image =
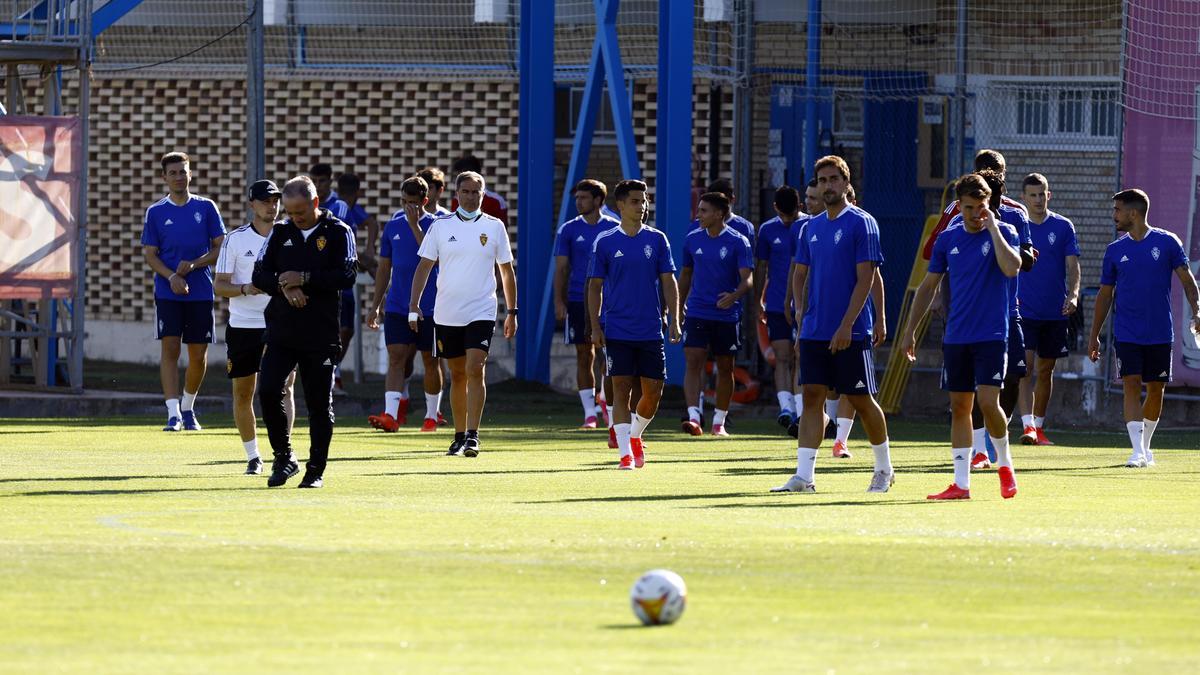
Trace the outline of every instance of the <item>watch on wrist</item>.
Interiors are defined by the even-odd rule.
[[[506,312],[508,316],[514,316],[514,317],[518,315],[519,309],[517,308],[507,308]]]

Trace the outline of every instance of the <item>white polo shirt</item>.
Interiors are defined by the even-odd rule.
[[[254,265],[267,238],[257,232],[251,224],[247,224],[227,234],[224,240],[216,266],[216,273],[230,273],[233,285],[251,284]],[[229,304],[230,317],[228,325],[237,328],[265,328],[264,312],[271,297],[267,294],[231,297]]]
[[[439,266],[434,320],[436,324],[447,326],[464,326],[472,322],[485,320],[496,321],[497,311],[495,265],[512,262],[513,258],[506,228],[501,221],[487,214],[482,214],[474,219],[464,220],[457,211],[437,218],[426,233],[418,252],[420,257],[437,262]]]

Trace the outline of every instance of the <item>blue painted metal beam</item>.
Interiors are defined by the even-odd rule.
[[[806,101],[804,157],[804,169],[806,181],[814,175],[813,168],[817,159],[818,130],[817,111],[817,98],[819,94],[820,62],[821,0],[808,0],[806,72],[805,77]]]
[[[111,0],[99,8],[93,11],[92,20],[92,36],[96,37],[109,28],[131,11],[141,4],[142,0]]]
[[[549,383],[549,342],[534,329],[549,310],[542,290],[534,283],[547,277],[552,255],[555,121],[554,110],[554,3],[522,0],[520,9],[519,64],[520,75],[519,108],[518,198],[519,202],[518,233],[518,304],[523,310],[523,318],[534,318],[525,331],[518,331],[516,349],[516,375],[518,379]]]
[[[656,221],[658,229],[666,231],[678,267],[682,263],[681,251],[691,220],[692,115],[693,108],[692,77],[695,7],[693,0],[662,0],[659,5],[659,69],[657,111],[656,200]],[[684,370],[682,348],[667,343],[668,382],[681,384]]]
[[[596,40],[602,51],[611,109],[615,125],[623,178],[628,179],[642,179],[641,168],[638,161],[636,141],[633,130],[631,104],[624,77],[624,70],[617,37],[616,19],[619,0],[596,0],[598,19]]]

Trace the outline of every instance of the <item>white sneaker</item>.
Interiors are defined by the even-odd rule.
[[[1145,468],[1147,464],[1146,460],[1142,453],[1138,451],[1134,451],[1130,456],[1125,465],[1127,468]]]
[[[1148,467],[1157,465],[1156,464],[1153,453],[1151,450],[1146,450],[1143,454],[1144,461],[1144,465]]]
[[[793,475],[784,485],[773,488],[769,491],[775,493],[788,492],[815,493],[815,487],[814,483],[805,480],[797,475]]]
[[[873,475],[870,485],[867,491],[869,493],[884,493],[888,492],[890,487],[894,484],[894,472],[876,471]]]

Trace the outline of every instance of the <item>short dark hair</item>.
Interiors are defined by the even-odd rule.
[[[401,191],[405,194],[411,196],[418,196],[425,199],[428,195],[429,187],[425,180],[419,176],[413,176],[404,180],[401,185]]]
[[[1002,154],[998,151],[990,149],[982,149],[976,155],[974,159],[974,167],[977,172],[987,168],[1002,174],[1006,172],[1006,161]]]
[[[595,179],[585,179],[577,183],[572,191],[572,194],[582,191],[587,191],[594,197],[602,199],[606,198],[607,194],[607,189],[604,183]]]
[[[628,179],[618,182],[614,190],[614,196],[616,201],[623,201],[628,197],[629,193],[637,191],[644,192],[648,191],[648,187],[646,183],[640,180],[632,179]]]
[[[719,193],[724,195],[731,200],[735,197],[732,180],[725,178],[720,178],[711,182],[707,187],[707,193]]]
[[[1006,187],[1004,179],[1000,173],[991,169],[983,169],[976,172],[976,174],[983,178],[990,191],[989,206],[993,211],[998,212]]]
[[[416,174],[424,180],[429,189],[444,190],[446,184],[444,172],[438,168],[434,167],[426,167]]]
[[[855,190],[852,184],[848,184],[847,188],[846,197],[848,202],[852,204],[857,203],[857,195]]]
[[[190,166],[190,158],[188,154],[180,151],[175,151],[164,154],[160,159],[160,164],[163,171],[165,171],[168,165],[178,163],[186,164]]]
[[[1120,191],[1113,195],[1112,200],[1120,202],[1125,206],[1140,212],[1143,216],[1147,214],[1149,209],[1150,201],[1147,193],[1140,189],[1135,188],[1131,188]]]
[[[966,196],[986,201],[991,197],[991,190],[983,176],[976,173],[972,173],[962,176],[957,180],[955,190],[956,196],[960,199]]]
[[[714,191],[705,193],[701,196],[699,201],[708,203],[716,207],[728,215],[730,208],[730,199],[723,193]]]
[[[1029,173],[1023,180],[1023,187],[1038,186],[1049,189],[1048,181],[1045,176],[1039,173]]]
[[[452,163],[451,172],[456,174],[466,172],[482,173],[482,162],[472,154],[468,153],[457,159]]]
[[[340,192],[358,192],[361,186],[361,180],[356,174],[350,173],[342,173],[337,180],[337,190]]]
[[[842,157],[834,155],[827,155],[817,160],[814,167],[814,175],[823,168],[830,166],[835,167],[846,181],[850,182],[850,169],[847,163]]]
[[[818,187],[818,182],[816,178],[815,177],[811,179],[810,179],[806,185],[806,188],[814,188]]]
[[[310,176],[318,177],[333,176],[333,170],[331,164],[320,162],[312,165],[308,172]]]
[[[794,214],[798,211],[800,200],[798,189],[787,185],[776,188],[773,201],[774,206],[781,212],[790,216]]]

